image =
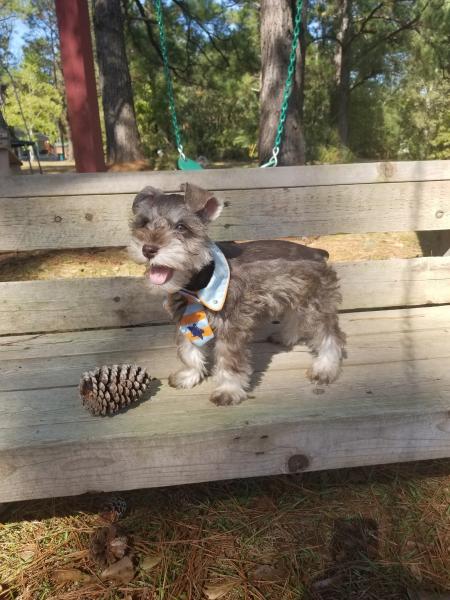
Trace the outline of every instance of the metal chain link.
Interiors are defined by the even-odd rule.
[[[291,94],[296,64],[296,53],[299,40],[301,24],[303,0],[297,0],[292,43],[289,60],[288,73],[283,93],[283,97],[278,125],[273,149],[272,150],[272,156],[267,163],[261,165],[261,168],[277,166],[281,143],[282,136],[283,136],[288,107],[289,99]]]
[[[169,64],[167,48],[167,43],[165,31],[164,20],[162,10],[161,0],[154,0],[154,4],[156,9],[160,40],[160,44],[163,61],[163,68],[166,81],[168,98],[169,100],[169,108],[177,149],[182,159],[186,159],[183,149],[182,140],[176,113],[173,87]]]

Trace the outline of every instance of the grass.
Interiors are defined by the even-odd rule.
[[[97,572],[88,554],[89,533],[102,522],[98,513],[103,497],[93,495],[71,498],[23,502],[9,506],[0,526],[0,598],[79,600],[145,599],[183,600],[222,597],[226,600],[359,600],[409,599],[408,590],[423,589],[441,593],[450,591],[450,464],[449,460],[414,464],[307,474],[302,477],[280,477],[216,483],[123,493],[129,508],[121,523],[132,536],[132,546],[139,561],[146,556],[161,555],[161,561],[149,571],[140,571],[131,583],[115,587],[104,583],[84,584],[77,582],[55,583],[54,576],[58,569],[76,568],[87,574]]]

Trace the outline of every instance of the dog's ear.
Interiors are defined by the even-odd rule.
[[[185,202],[189,209],[199,215],[204,221],[209,222],[214,220],[221,214],[223,207],[223,202],[215,197],[213,193],[189,183],[184,183],[181,187],[185,195]]]
[[[150,205],[157,197],[163,193],[159,190],[150,186],[145,186],[136,196],[133,202],[132,209],[133,214],[137,214],[144,204]]]

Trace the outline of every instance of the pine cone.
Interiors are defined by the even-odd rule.
[[[146,370],[136,365],[125,365],[104,366],[93,371],[85,372],[82,376],[79,387],[80,394],[83,405],[95,416],[117,413],[123,408],[140,399],[147,388],[152,379]]]
[[[121,559],[126,554],[128,547],[128,538],[122,530],[115,525],[96,529],[92,534],[90,540],[90,555],[93,561],[101,567],[107,566]]]
[[[100,516],[105,520],[113,523],[122,518],[125,514],[127,510],[127,505],[126,500],[119,496],[112,496],[104,503],[100,512]]]

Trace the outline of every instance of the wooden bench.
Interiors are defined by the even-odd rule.
[[[0,501],[177,484],[450,456],[450,257],[437,257],[342,263],[336,265],[343,286],[342,326],[348,337],[348,355],[341,378],[333,386],[315,388],[304,376],[311,357],[303,346],[283,353],[264,341],[267,331],[260,332],[254,344],[255,384],[248,401],[237,407],[218,408],[208,402],[209,383],[190,391],[174,391],[165,382],[176,361],[172,340],[173,328],[162,309],[160,295],[149,290],[141,279],[125,277],[0,283]],[[128,241],[128,221],[132,199],[138,190],[149,184],[167,191],[177,190],[186,179],[218,193],[227,201],[224,213],[211,229],[215,240],[265,239],[286,236],[363,232],[450,230],[450,161],[434,161],[191,172],[131,173],[5,177],[0,180],[0,250],[5,252],[43,249],[124,246]],[[112,418],[93,418],[80,405],[77,388],[81,373],[98,365],[137,361],[162,381],[152,399]]]

